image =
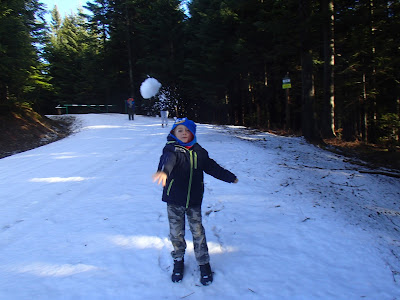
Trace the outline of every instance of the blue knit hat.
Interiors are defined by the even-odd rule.
[[[185,117],[186,118],[180,118],[176,119],[175,123],[174,123],[170,134],[180,145],[185,146],[191,146],[197,142],[196,133],[196,124],[191,120]],[[174,136],[173,133],[174,129],[179,125],[183,125],[186,126],[193,135],[193,140],[188,143],[184,143]]]
[[[186,118],[180,118],[176,119],[175,123],[174,123],[172,128],[171,131],[173,131],[178,125],[182,125],[186,126],[192,133],[194,137],[196,134],[196,124],[191,120],[185,117]]]

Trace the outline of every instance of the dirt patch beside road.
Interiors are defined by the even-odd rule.
[[[0,159],[11,155],[29,150],[55,141],[64,138],[72,133],[72,126],[76,118],[67,115],[59,116],[53,119],[41,115],[33,111],[31,108],[22,106],[10,109],[11,108],[7,106],[0,107]]]

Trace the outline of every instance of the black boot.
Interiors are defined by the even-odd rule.
[[[211,270],[210,264],[208,263],[204,265],[200,265],[200,271],[201,275],[200,282],[204,285],[208,285],[212,283],[213,279],[213,274]]]
[[[174,267],[173,272],[171,278],[173,282],[178,282],[182,281],[184,273],[184,260],[182,257],[182,260],[178,261],[179,260],[174,260]]]

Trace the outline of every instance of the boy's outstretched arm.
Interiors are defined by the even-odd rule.
[[[208,174],[220,180],[231,183],[237,183],[238,179],[235,174],[234,174],[228,170],[227,170],[222,167],[212,159],[208,157],[208,162],[204,171]]]
[[[162,183],[163,188],[166,184],[167,178],[168,177],[166,173],[162,171],[159,171],[157,172],[152,176],[153,178],[153,182],[156,182],[158,179],[158,181],[157,185],[158,184]]]

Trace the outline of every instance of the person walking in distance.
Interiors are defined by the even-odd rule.
[[[160,112],[162,127],[167,126],[168,126],[168,117],[169,113],[168,108],[168,99],[165,93],[168,93],[168,91],[164,91],[159,94],[159,102]]]
[[[135,98],[131,97],[127,99],[127,105],[129,120],[134,120],[135,103],[134,99]]]
[[[161,117],[162,127],[164,127],[164,124],[167,128],[168,124],[168,116],[169,112],[168,111],[165,107],[161,109],[160,113]]]

